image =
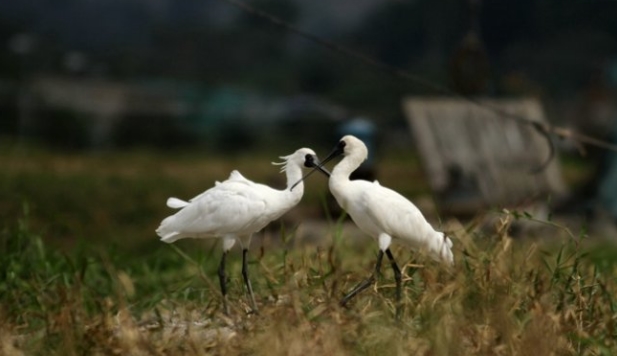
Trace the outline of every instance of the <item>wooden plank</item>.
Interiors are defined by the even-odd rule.
[[[498,113],[460,99],[442,98],[411,97],[403,100],[403,108],[433,190],[443,202],[449,199],[456,202],[464,210],[492,206],[505,206],[519,203],[531,199],[545,199],[550,195],[562,195],[566,190],[562,180],[558,160],[554,159],[542,172],[531,174],[531,170],[541,165],[549,154],[549,147],[544,137],[527,125],[521,125],[514,121],[500,118]],[[534,99],[524,98],[520,99],[481,99],[484,104],[540,122],[546,121],[540,102]]]

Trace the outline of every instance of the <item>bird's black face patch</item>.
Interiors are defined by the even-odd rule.
[[[315,155],[310,154],[306,154],[305,157],[304,166],[308,168],[314,168],[311,170],[290,188],[290,191],[307,177],[312,174],[316,169],[328,177],[332,174],[323,166],[323,165]]]
[[[345,153],[346,142],[343,140],[342,140],[338,142],[333,151],[336,157]]]
[[[314,156],[310,154],[306,154],[305,157],[304,166],[308,168],[312,168],[316,166],[315,160]]]
[[[314,168],[320,171],[324,174],[329,177],[330,176],[330,172],[326,169],[322,165],[316,155],[306,154],[305,157],[304,166],[308,168]]]
[[[304,166],[308,168],[314,168],[301,178],[301,180],[294,184],[290,189],[291,191],[298,184],[317,170],[321,171],[325,175],[329,177],[332,174],[324,168],[325,164],[336,157],[344,154],[344,149],[347,143],[343,140],[340,140],[336,145],[332,152],[321,162],[318,161],[316,157],[309,154],[305,155],[305,159]]]

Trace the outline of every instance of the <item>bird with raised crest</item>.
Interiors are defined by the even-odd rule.
[[[183,238],[222,238],[223,255],[219,264],[218,273],[225,314],[229,314],[225,271],[226,257],[229,250],[238,242],[242,249],[242,276],[249,295],[252,311],[257,312],[257,307],[247,268],[247,255],[252,235],[261,230],[271,222],[277,219],[299,203],[305,190],[303,184],[292,184],[302,178],[303,168],[319,164],[314,151],[308,148],[301,148],[290,155],[282,157],[283,162],[273,164],[282,165],[281,172],[286,173],[287,187],[282,190],[274,189],[266,185],[252,182],[234,170],[224,182],[215,182],[215,186],[187,201],[172,197],[167,200],[168,207],[181,210],[162,221],[156,232],[164,242],[171,243]]]

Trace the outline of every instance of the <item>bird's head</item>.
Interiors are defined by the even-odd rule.
[[[341,155],[348,156],[354,155],[361,162],[367,159],[368,155],[368,149],[364,142],[356,137],[352,135],[347,135],[341,138],[331,153],[325,158],[323,162],[325,163],[334,158]]]
[[[333,159],[341,155],[345,156],[352,155],[362,162],[368,157],[368,150],[365,144],[359,139],[352,135],[346,135],[339,141],[327,157],[322,162],[316,161],[316,156],[312,157],[306,156],[304,164],[305,167],[312,167],[313,169],[308,172],[301,180],[301,181],[305,179],[317,170],[329,177],[331,174],[324,167],[324,165]]]
[[[365,144],[359,139],[352,135],[347,135],[342,138],[339,141],[327,157],[318,165],[312,166],[316,169],[321,169],[327,163],[333,159],[340,156],[353,156],[361,162],[367,159],[368,155],[368,150]]]
[[[307,168],[314,167],[314,164],[318,164],[319,160],[317,156],[313,150],[309,148],[303,148],[296,150],[293,154],[285,156],[281,156],[278,158],[282,159],[282,162],[272,162],[273,165],[281,165],[281,172],[285,172],[290,166],[297,166],[303,168]]]
[[[277,163],[273,162],[273,164],[278,165],[282,165],[281,172],[285,172],[290,165],[294,165],[303,168],[314,168],[318,169],[323,173],[328,176],[330,175],[330,172],[323,168],[317,156],[313,150],[309,148],[301,148],[296,151],[292,154],[287,156],[282,156],[283,162]],[[300,183],[304,179],[300,179],[299,181],[292,185],[291,190]]]

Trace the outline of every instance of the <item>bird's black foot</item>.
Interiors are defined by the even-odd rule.
[[[225,251],[223,254],[221,261],[219,265],[218,273],[220,286],[223,300],[223,310],[225,315],[229,316],[230,312],[228,303],[227,298],[227,290],[226,286],[227,278],[225,274],[225,264],[227,252]]]
[[[243,249],[243,259],[242,274],[245,284],[247,290],[249,295],[249,299],[252,310],[251,313],[258,314],[258,309],[256,305],[255,299],[251,283],[248,276],[247,257],[248,250],[247,249]]]
[[[344,306],[354,297],[359,293],[375,283],[376,277],[380,272],[381,263],[382,261],[384,252],[380,249],[374,272],[371,276],[360,283],[355,287],[346,295],[342,299],[339,304],[342,306]]]
[[[386,253],[391,263],[391,266],[393,270],[396,284],[396,320],[400,320],[402,313],[402,277],[401,272],[394,258],[394,257],[389,249],[387,248]]]

